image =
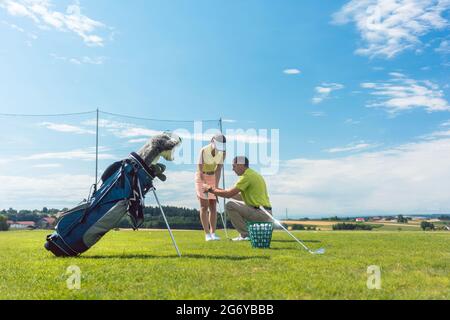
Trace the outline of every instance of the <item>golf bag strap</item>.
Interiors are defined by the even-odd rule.
[[[86,220],[90,212],[92,212],[108,193],[112,186],[118,181],[122,188],[124,187],[125,181],[125,176],[124,167],[125,163],[123,160],[121,163],[120,169],[120,173],[118,177],[116,179],[110,186],[107,190],[101,197],[97,199],[92,203],[85,209],[84,213],[79,222],[83,224]],[[70,230],[68,233],[72,232]],[[91,200],[90,198],[89,201]]]
[[[132,223],[133,229],[136,230],[141,226],[144,220],[144,210],[145,206],[144,199],[145,198],[141,188],[141,184],[139,180],[138,170],[134,169],[132,172],[131,183],[131,196],[128,202],[128,212],[130,216]]]
[[[115,162],[107,168],[104,172],[101,177],[101,181],[104,182],[112,176],[123,164],[123,160]]]

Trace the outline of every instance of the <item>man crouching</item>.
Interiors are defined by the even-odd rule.
[[[226,211],[229,216],[234,227],[241,235],[232,241],[240,241],[249,240],[246,222],[268,222],[273,220],[263,212],[259,207],[264,207],[272,215],[272,209],[269,198],[265,181],[261,175],[249,167],[249,161],[247,157],[240,156],[233,159],[233,170],[240,178],[233,188],[225,190],[211,186],[206,184],[203,186],[204,192],[209,192],[219,197],[228,198],[232,198],[240,202],[228,201],[226,205]]]

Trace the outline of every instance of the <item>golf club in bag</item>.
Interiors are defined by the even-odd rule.
[[[318,249],[313,251],[314,250],[309,249],[304,243],[297,238],[288,230],[276,219],[263,207],[260,207],[261,210],[274,221],[274,223],[278,225],[294,239],[306,250],[310,253],[313,254],[324,254],[326,249],[322,248]],[[232,199],[228,200],[239,204],[244,204],[243,202]]]
[[[165,182],[165,166],[161,164],[147,165],[138,154],[133,152],[127,159],[112,164],[104,173],[101,179],[103,183],[99,189],[95,191],[89,199],[75,208],[64,213],[59,220],[54,233],[48,236],[45,248],[58,257],[77,256],[85,252],[101,239],[107,232],[116,227],[122,218],[128,213],[134,230],[138,229],[144,221],[144,197],[148,191],[152,190],[165,221],[174,245],[179,256],[181,256],[163,210],[156,195],[153,181],[156,177]]]

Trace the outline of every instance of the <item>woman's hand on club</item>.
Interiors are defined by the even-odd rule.
[[[209,192],[209,191],[211,188],[212,187],[207,184],[203,184],[203,190],[205,193]]]

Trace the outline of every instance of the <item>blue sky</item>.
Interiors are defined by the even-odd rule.
[[[450,189],[450,108],[449,97],[450,43],[449,28],[450,0],[358,1],[135,1],[131,4],[108,0],[84,1],[0,0],[0,112],[32,114],[85,112],[98,108],[108,112],[163,119],[231,119],[226,128],[280,129],[279,171],[266,177],[274,206],[280,212],[289,211],[300,216],[402,213],[450,213],[450,196],[444,190]],[[86,196],[93,179],[93,114],[74,117],[2,118],[0,164],[1,193],[0,208],[32,208],[44,206],[70,207]],[[100,142],[102,149],[101,169],[140,146],[136,140],[146,138],[147,131],[126,135],[117,128],[157,130],[174,129],[182,126],[104,116]],[[168,183],[159,186],[164,203],[196,207],[192,178],[194,166],[171,164]],[[227,185],[236,178],[227,171]]]

